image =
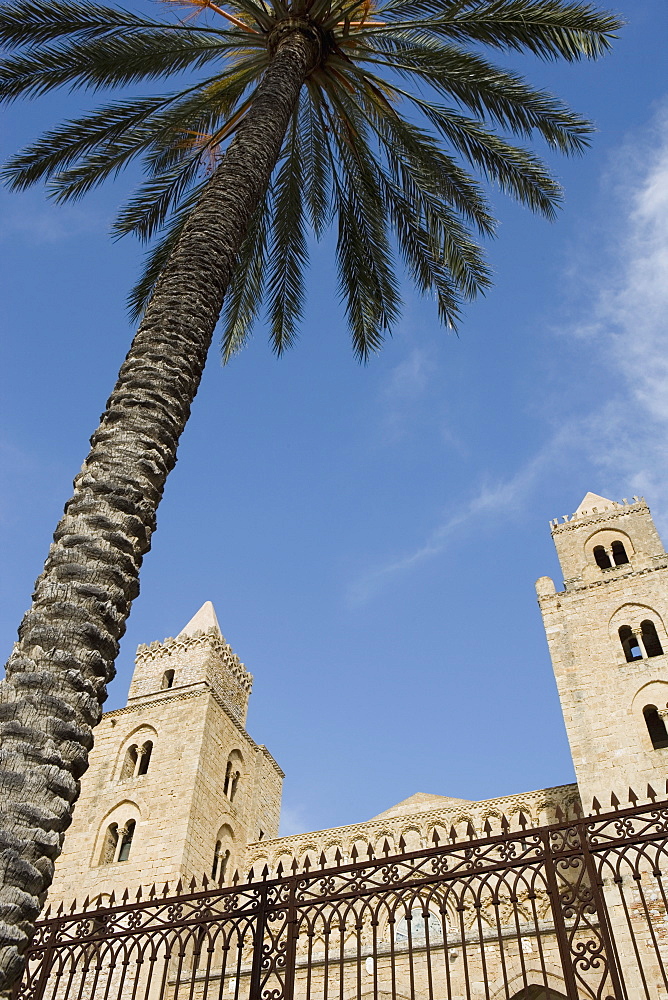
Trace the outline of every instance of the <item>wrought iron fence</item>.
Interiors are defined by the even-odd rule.
[[[668,859],[668,800],[541,828],[526,829],[390,856],[355,858],[328,868],[325,857],[273,877],[266,871],[242,885],[197,888],[159,895],[154,888],[148,899],[89,907],[44,918],[31,945],[27,972],[17,994],[21,1000],[345,1000],[627,1000],[668,999],[668,905],[664,872]]]

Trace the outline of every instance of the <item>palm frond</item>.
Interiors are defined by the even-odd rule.
[[[469,3],[449,3],[442,0],[390,0],[381,7],[381,12],[408,19],[403,24],[428,25],[428,30],[440,36],[463,42],[473,42],[502,50],[529,52],[545,60],[563,59],[569,62],[598,58],[608,51],[614,38],[624,23],[620,18],[586,3],[569,3],[564,0],[473,0]],[[402,27],[402,21],[392,23],[391,27]]]
[[[283,156],[283,161],[276,175],[273,207],[267,280],[268,307],[271,341],[274,352],[279,356],[294,343],[304,304],[304,275],[308,262],[308,253],[305,235],[303,193],[303,164],[299,156],[298,123],[298,109],[294,112]]]
[[[225,301],[222,318],[221,354],[224,363],[241,350],[253,332],[253,326],[261,309],[264,289],[270,215],[273,194],[271,185],[251,219],[247,233],[240,248],[236,268]]]

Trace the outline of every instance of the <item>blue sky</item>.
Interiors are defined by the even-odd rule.
[[[545,573],[561,581],[547,521],[573,511],[588,490],[616,498],[645,495],[666,538],[668,523],[666,316],[668,312],[668,91],[665,74],[665,4],[660,0],[628,0],[616,7],[629,21],[612,54],[599,64],[568,67],[516,60],[537,83],[557,92],[598,124],[592,150],[581,160],[553,162],[567,196],[558,222],[547,224],[494,193],[501,226],[489,253],[496,283],[485,298],[467,308],[458,338],[439,328],[433,307],[406,288],[404,319],[382,353],[364,368],[353,360],[334,286],[328,245],[314,250],[307,319],[297,348],[277,362],[261,328],[248,348],[224,370],[213,352],[171,477],[106,707],[124,704],[137,643],[175,635],[205,600],[213,600],[225,636],[256,677],[248,728],[286,770],[284,832],[362,821],[419,790],[476,799],[572,781],[573,773],[533,585]],[[4,329],[1,438],[4,475],[0,512],[3,569],[0,620],[3,648],[8,652],[71,484],[132,335],[123,304],[141,258],[137,245],[109,239],[110,220],[134,181],[128,176],[70,207],[54,206],[39,189],[20,195],[1,192]],[[2,147],[7,154],[56,120],[87,105],[87,96],[60,94],[10,109],[5,118]]]

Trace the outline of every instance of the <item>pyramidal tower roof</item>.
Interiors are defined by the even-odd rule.
[[[209,601],[204,603],[179,634],[181,636],[192,636],[199,632],[207,632],[213,629],[222,637],[222,635],[213,604]]]
[[[595,507],[597,513],[601,513],[605,510],[616,506],[616,504],[611,500],[591,492],[588,492],[581,502],[575,513],[574,517],[579,517],[587,515],[593,512]]]

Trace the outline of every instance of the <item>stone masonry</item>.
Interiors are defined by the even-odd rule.
[[[367,851],[370,842],[377,853],[414,850],[455,837],[499,833],[506,822],[512,830],[546,824],[595,808],[629,800],[629,787],[643,800],[649,783],[661,798],[668,774],[668,633],[668,559],[644,500],[617,503],[589,493],[574,514],[551,526],[564,577],[564,589],[558,593],[552,580],[544,576],[536,584],[578,783],[479,802],[419,793],[362,824],[277,838],[283,773],[266,748],[255,743],[244,728],[252,678],[221,635],[212,604],[206,603],[177,637],[139,647],[127,706],[104,715],[50,895],[51,903],[117,895],[123,890],[212,876],[227,883],[237,869],[243,881],[252,867],[255,875],[323,854],[329,863]]]

